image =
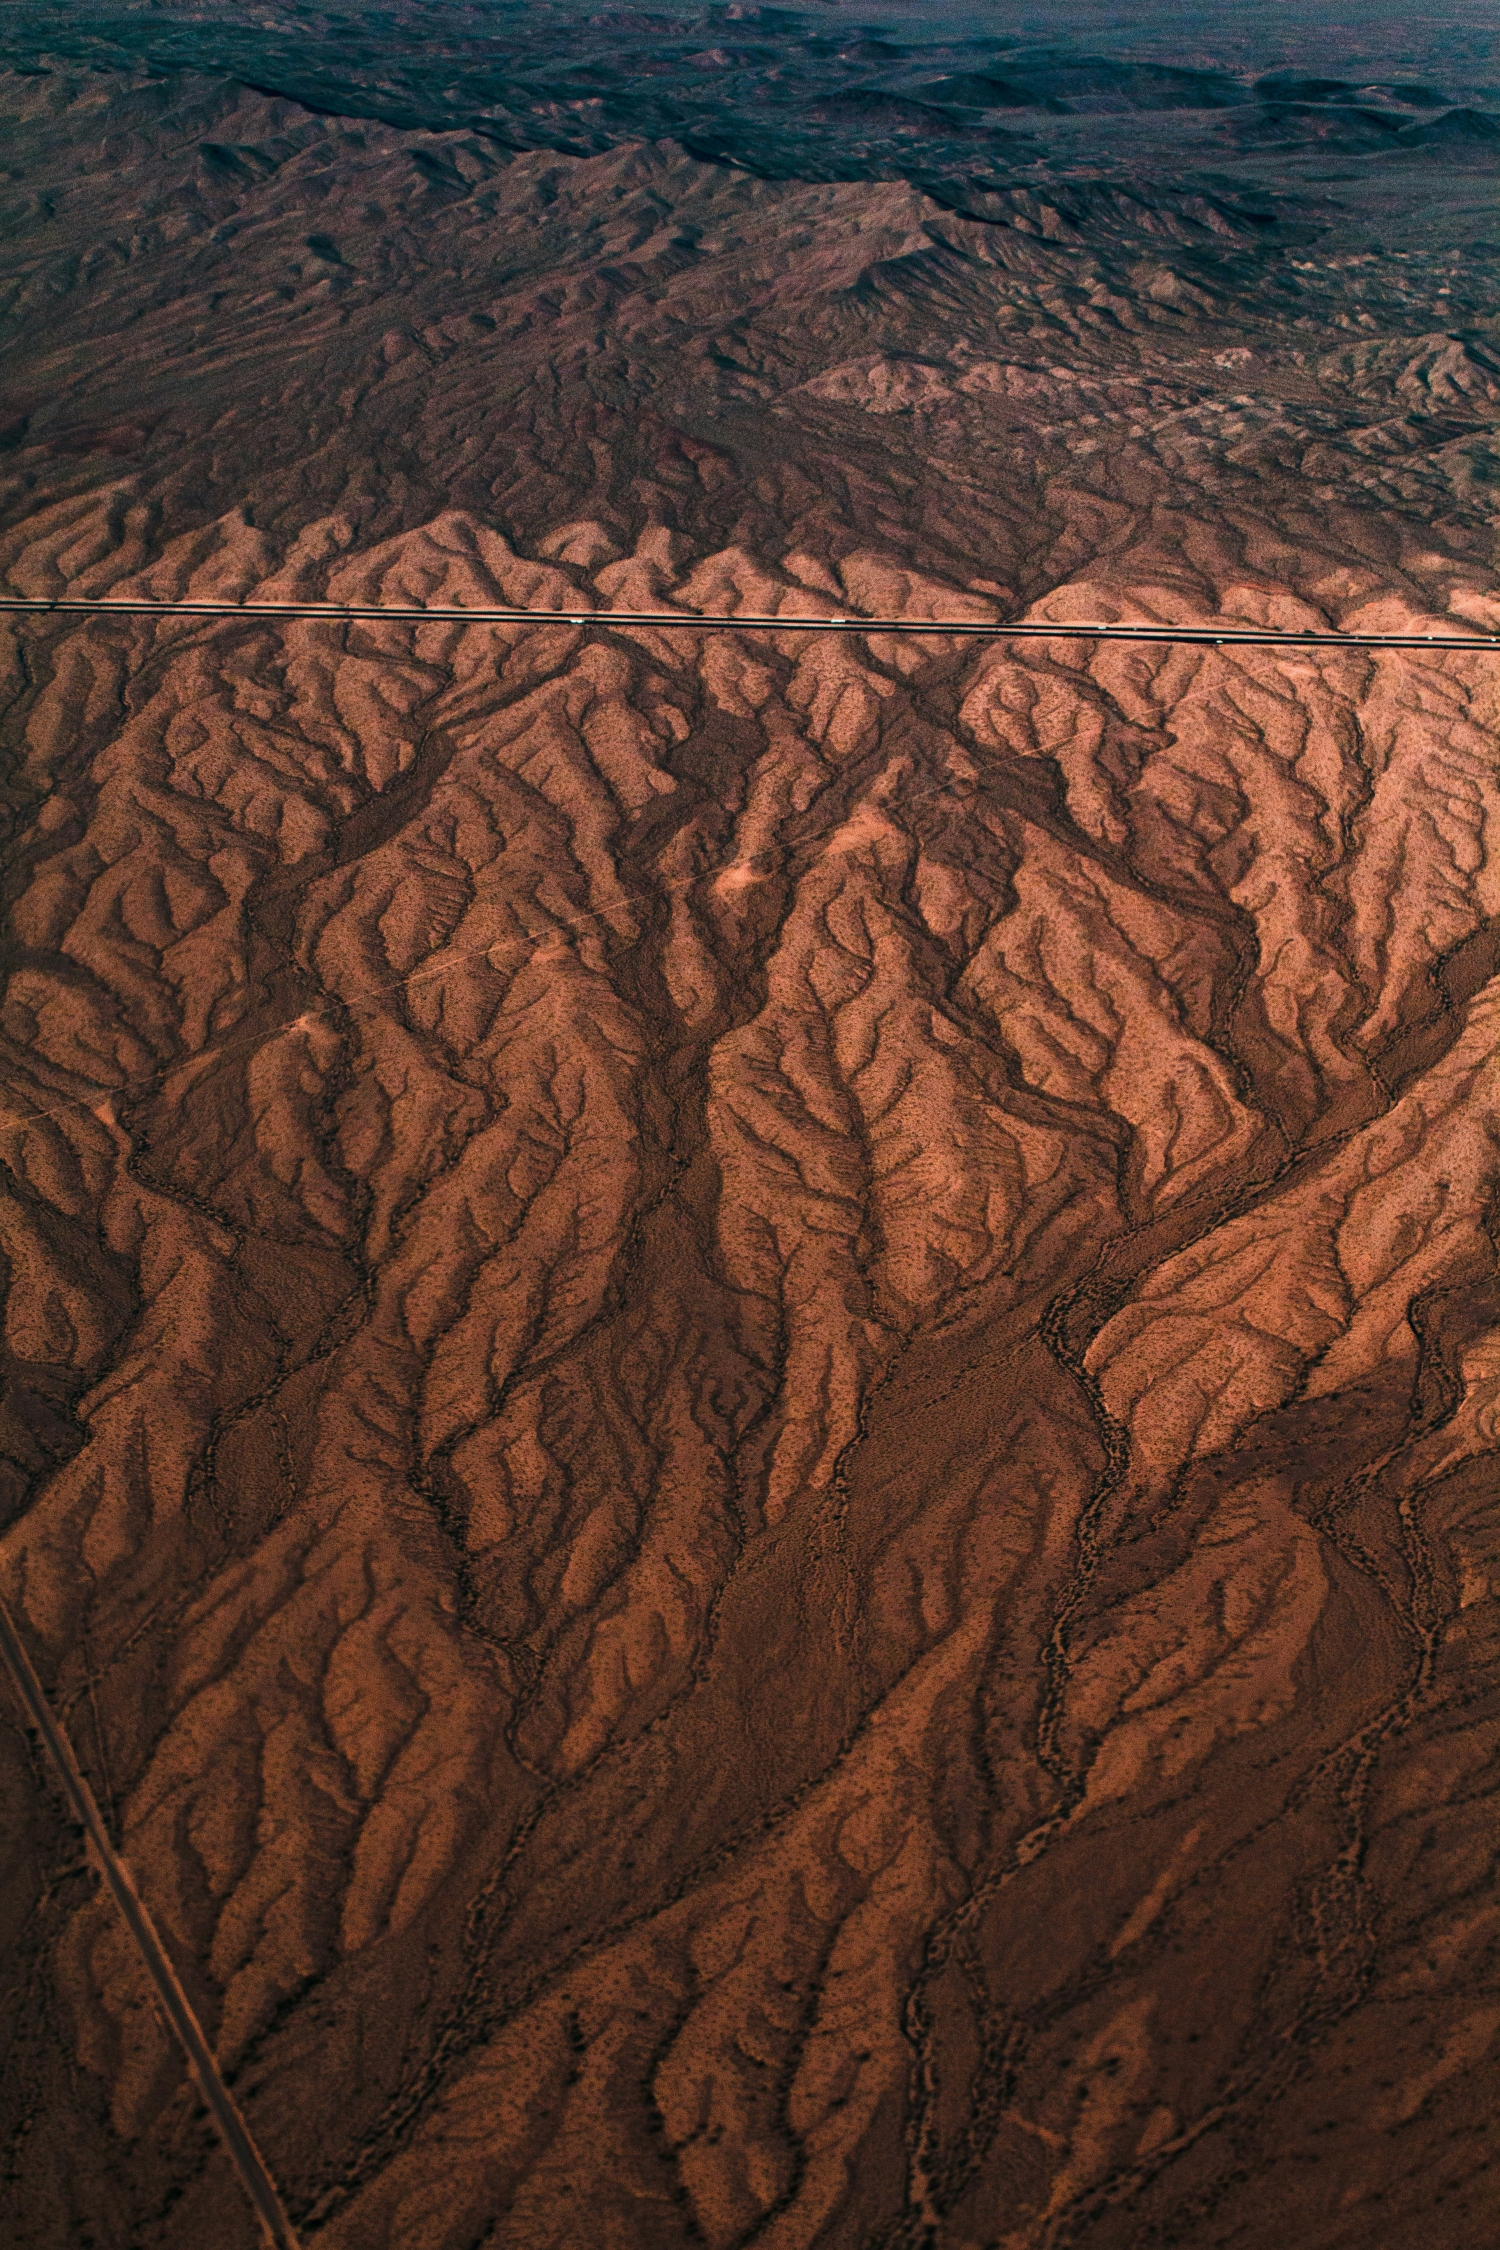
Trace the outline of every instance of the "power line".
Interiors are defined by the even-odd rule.
[[[0,596],[0,615],[222,618],[356,622],[705,631],[720,630],[1112,642],[1183,645],[1455,651],[1500,649],[1500,633],[1362,633],[1217,624],[1191,625],[1111,622],[829,615],[696,615],[678,611],[542,610],[505,606],[349,604]],[[125,1862],[116,1851],[65,1728],[53,1709],[5,1605],[0,1599],[0,1654],[55,1769],[186,2059],[273,2250],[297,2250],[297,2240],[274,2182],[220,2073],[195,2012]]]
[[[201,2026],[127,1866],[116,1851],[65,1727],[54,1711],[4,1601],[0,1599],[0,1653],[36,1731],[55,1768],[74,1815],[89,1840],[103,1878],[148,1973],[167,2022],[182,2047],[198,2088],[254,2207],[270,2250],[298,2250],[297,2239],[270,2173],[220,2072]]]
[[[1500,633],[1362,633],[1217,624],[1193,625],[1075,621],[828,615],[696,615],[679,611],[542,610],[505,606],[351,604],[0,596],[0,615],[221,618],[389,623],[706,631],[721,630],[1142,643],[1149,644],[1454,651],[1500,649]],[[3,1600],[0,1600],[0,1654],[55,1769],[205,2102],[273,2250],[297,2250],[297,2240],[274,2182],[222,2077],[195,2012],[125,1862],[114,1846],[65,1727],[52,1708]]]
[[[0,614],[30,615],[231,617],[249,620],[309,619],[336,622],[452,623],[698,631],[716,630],[905,635],[1009,639],[1078,640],[1189,645],[1417,649],[1429,651],[1500,650],[1500,632],[1414,632],[1361,633],[1220,623],[1195,625],[1092,621],[925,619],[849,615],[692,614],[680,611],[544,610],[504,606],[337,604],[305,602],[236,602],[67,597],[0,597]]]

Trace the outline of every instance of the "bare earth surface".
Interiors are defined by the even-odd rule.
[[[1495,165],[1477,128],[1390,157],[1411,238],[1213,181],[991,183],[962,210],[908,178],[777,179],[639,138],[579,154],[321,110],[219,76],[55,64],[4,75],[3,591],[1057,618],[1055,642],[44,618],[0,633],[9,815],[0,1147],[7,1270],[2,1585],[302,2236],[330,2250],[1481,2250],[1496,2240],[1500,1748],[1499,658],[1088,646],[1068,619],[1183,617],[1374,629],[1499,625]],[[0,1735],[0,2214],[26,2250],[250,2250],[255,2223],[11,1702]]]

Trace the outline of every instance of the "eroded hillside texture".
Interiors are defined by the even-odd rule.
[[[1226,619],[1357,630],[1498,627],[1494,157],[1478,124],[1413,140],[1414,89],[1339,99],[1395,119],[1349,219],[1335,185],[1284,200],[1232,180],[1011,179],[945,197],[904,176],[788,179],[645,138],[580,153],[319,110],[219,75],[58,60],[4,75],[4,591],[1057,620],[1045,641],[47,616],[4,624],[4,1592],[304,2241],[331,2250],[1478,2250],[1497,2239],[1500,1180],[1500,658],[1484,652],[1128,647],[1069,638],[1070,619]],[[13,1699],[0,1729],[4,2238],[29,2250],[252,2250],[256,2223]]]

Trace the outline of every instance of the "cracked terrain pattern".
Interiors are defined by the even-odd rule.
[[[1495,2240],[1500,1814],[1499,664],[1487,654],[1089,645],[1069,620],[1174,616],[1375,629],[1497,624],[1494,246],[1415,254],[1195,191],[1002,194],[965,216],[900,181],[774,182],[652,142],[575,156],[319,113],[218,78],[55,68],[7,75],[0,568],[7,592],[1055,619],[1041,641],[49,617],[4,627],[6,972],[0,1021],[3,1588],[304,2240],[343,2250],[1480,2250]],[[0,2209],[25,2250],[250,2250],[254,2224],[17,1713],[0,1730]]]

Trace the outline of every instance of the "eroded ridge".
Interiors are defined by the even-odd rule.
[[[1410,1976],[1382,1889],[1460,1645],[1447,1577],[1488,1439],[1492,992],[1442,980],[1493,928],[1492,676],[1481,658],[786,640],[239,622],[51,628],[11,680],[35,816],[5,1010],[13,1378],[51,1410],[63,1453],[12,1532],[7,1567],[109,1781],[118,1834],[197,1980],[222,2061],[314,2228],[333,2241],[570,2240],[564,2183],[666,2239],[854,2240],[907,2201],[944,2240],[1028,2180],[1014,2240],[1109,2238],[1110,2214],[1284,2102],[1329,2046],[1369,2037]],[[80,2062],[110,2085],[114,2133],[168,2132],[171,2070],[102,1899],[58,1928]],[[490,529],[453,515],[338,567],[329,596],[495,600],[538,578]],[[1224,2010],[1218,1918],[1275,1864],[1241,2008]],[[724,582],[773,609],[790,586],[733,554],[682,582],[684,605]],[[1306,1667],[1344,1682],[1308,1718]]]
[[[1144,2243],[1408,2247],[1485,2242],[1494,1984],[1497,853],[1496,665],[1480,650],[1085,644],[1069,622],[1210,614],[1293,635],[1495,621],[1477,534],[1489,363],[1480,340],[1332,338],[1330,298],[1281,271],[1302,356],[1245,396],[1270,316],[1186,299],[1176,236],[1150,260],[937,212],[907,187],[772,186],[658,149],[499,161],[295,111],[240,90],[138,87],[118,167],[152,221],[118,250],[119,311],[204,414],[180,442],[107,419],[25,429],[6,486],[0,574],[23,597],[893,615],[919,625],[1028,609],[1047,639],[235,617],[31,618],[4,631],[9,814],[3,1007],[4,1587],[100,1807],[303,2238],[349,2249],[1131,2250]],[[93,1885],[22,1736],[5,1730],[6,2188],[36,2244],[176,2249],[252,2239],[116,1915]],[[238,424],[292,306],[355,382],[331,433],[293,371],[260,468]],[[315,199],[348,230],[379,196],[380,328],[340,272],[271,281]],[[54,372],[83,348],[46,309],[64,257],[42,237],[24,287]],[[94,96],[32,87],[72,164]],[[61,224],[115,191],[81,159],[55,194]],[[673,420],[621,405],[691,365]],[[223,330],[193,327],[222,283],[230,220],[240,246]]]

